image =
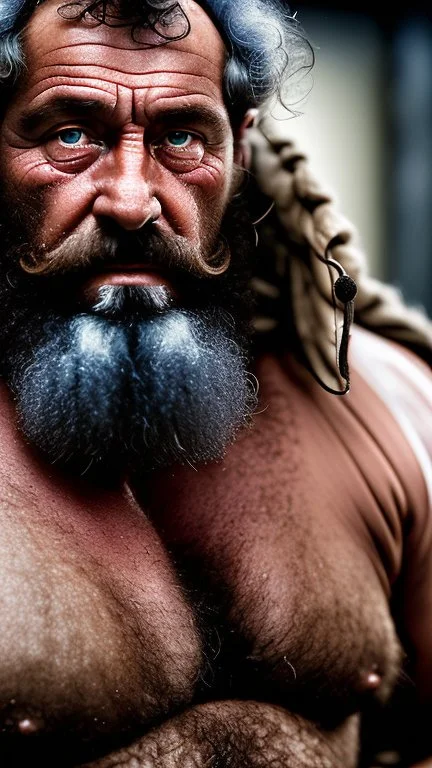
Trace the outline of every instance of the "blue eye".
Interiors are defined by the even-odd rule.
[[[63,143],[71,146],[79,144],[85,134],[82,130],[74,128],[66,129],[60,132],[58,135],[60,139]]]
[[[171,131],[166,137],[168,143],[175,147],[183,147],[188,146],[192,142],[193,136],[189,132],[185,131]]]

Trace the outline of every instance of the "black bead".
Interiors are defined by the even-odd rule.
[[[341,302],[345,304],[353,300],[356,296],[358,291],[356,282],[352,278],[347,275],[343,275],[337,279],[334,285],[334,290],[336,298]]]

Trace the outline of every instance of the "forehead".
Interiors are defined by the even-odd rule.
[[[202,8],[192,0],[182,0],[181,5],[189,20],[191,29],[189,35],[182,40],[151,46],[132,40],[130,27],[115,27],[77,20],[64,19],[57,12],[63,4],[56,0],[48,0],[39,7],[30,21],[24,36],[24,47],[27,65],[26,90],[28,98],[33,99],[48,88],[54,87],[62,81],[98,87],[110,92],[119,86],[130,88],[154,88],[159,86],[185,92],[200,93],[217,101],[222,102],[222,81],[226,58],[226,50],[222,39],[213,23]]]

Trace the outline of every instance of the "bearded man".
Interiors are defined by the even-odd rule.
[[[309,171],[307,161],[286,138],[281,123],[262,116],[258,129],[251,126],[276,98],[286,102],[286,74],[310,65],[311,55],[295,19],[279,0],[179,0],[12,0],[0,4],[0,61],[3,95],[0,136],[1,190],[1,515],[0,752],[3,766],[110,767],[350,768],[400,760],[411,766],[432,756],[430,729],[420,727],[432,701],[432,554],[431,483],[432,427],[431,326],[427,319],[405,307],[393,291],[367,278],[350,229]],[[358,323],[348,352],[355,289]]]

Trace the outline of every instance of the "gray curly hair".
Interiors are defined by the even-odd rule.
[[[224,80],[225,100],[232,116],[242,117],[248,108],[257,107],[274,97],[287,107],[289,90],[294,76],[311,71],[315,56],[296,18],[283,0],[198,0],[217,26],[226,43],[228,54]],[[180,3],[173,0],[74,0],[60,3],[58,13],[66,19],[89,18],[110,26],[129,26],[134,39],[139,39],[140,30],[152,29],[160,44],[186,37],[190,30],[190,23]],[[25,66],[25,60],[22,44],[22,32],[34,12],[45,0],[0,0],[0,88],[4,94],[11,89]]]

